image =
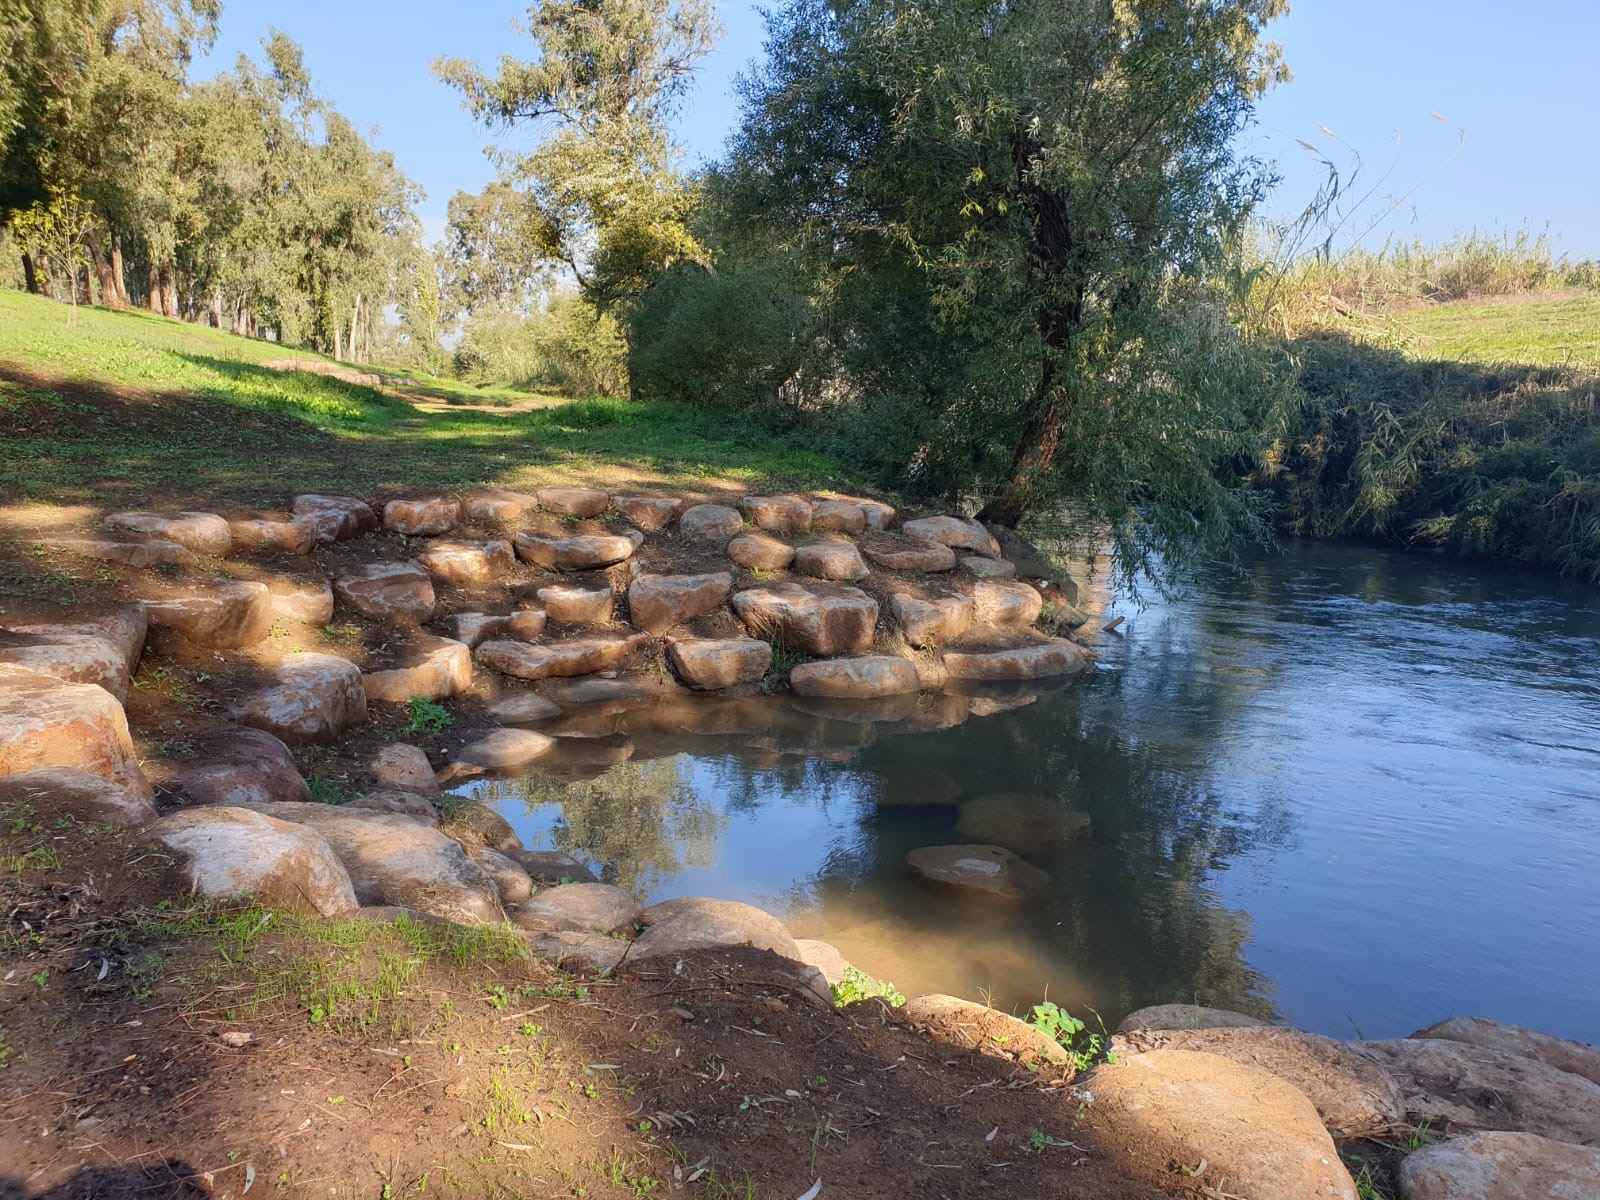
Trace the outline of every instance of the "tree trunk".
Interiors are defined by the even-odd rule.
[[[336,318],[333,322],[333,346],[332,357],[336,360],[342,360],[343,352],[342,337],[343,333],[342,326]]]
[[[176,319],[179,314],[176,274],[172,261],[168,260],[162,264],[161,274],[164,302],[164,312],[167,317]]]
[[[221,329],[223,320],[223,298],[221,292],[214,289],[211,294],[211,300],[208,315],[208,323],[212,328]]]
[[[126,284],[126,274],[119,234],[113,231],[111,238],[111,261],[112,277],[119,306],[123,308],[130,307],[130,299]]]
[[[123,307],[111,262],[105,253],[104,245],[97,229],[90,229],[85,233],[84,242],[89,252],[100,295],[100,303],[103,307],[116,309]]]
[[[160,315],[164,310],[160,272],[156,264],[152,261],[149,265],[147,273],[147,284],[146,307],[152,313]]]
[[[28,251],[23,251],[21,255],[26,291],[30,294],[42,294],[33,257]]]
[[[1055,364],[1047,359],[1036,392],[1036,413],[1023,428],[1001,491],[989,500],[977,515],[979,522],[1015,529],[1038,498],[1037,478],[1050,467],[1060,446],[1063,417],[1060,388],[1055,384]]]

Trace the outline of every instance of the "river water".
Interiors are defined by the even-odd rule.
[[[481,783],[529,845],[583,849],[614,880],[651,898],[706,894],[759,904],[909,995],[939,990],[1018,1009],[1045,996],[1076,1012],[1094,1007],[1110,1026],[1128,1009],[1157,1002],[1197,1002],[1236,1008],[1337,1037],[1397,1037],[1452,1014],[1483,1015],[1600,1043],[1600,590],[1547,577],[1371,548],[1294,542],[1250,562],[1246,578],[1216,572],[1174,599],[1113,606],[1128,616],[1120,634],[1100,634],[1095,669],[1043,695],[978,699],[970,717],[927,700],[908,724],[888,720],[905,712],[801,712],[786,700],[652,705],[631,714],[601,711],[566,728],[554,776]],[[921,885],[903,864],[909,849],[957,841],[958,802],[997,792],[1023,793],[1037,818],[1020,821],[1007,843],[1052,876],[1047,895],[1019,908],[978,904]],[[1031,834],[1060,807],[1088,816],[1088,837],[1045,853]]]

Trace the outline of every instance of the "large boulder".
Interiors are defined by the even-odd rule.
[[[369,764],[375,782],[382,788],[398,788],[436,795],[440,791],[435,771],[421,747],[403,743],[393,743],[381,747],[370,757]]]
[[[825,660],[800,664],[789,672],[790,687],[797,695],[845,699],[866,699],[915,693],[919,690],[919,679],[914,666],[906,659],[893,656],[868,656]]]
[[[511,541],[503,539],[476,541],[440,539],[429,543],[417,552],[417,561],[436,579],[445,584],[472,585],[485,583],[513,569],[517,560]]]
[[[309,653],[290,655],[266,668],[264,683],[244,696],[230,711],[231,720],[268,731],[288,742],[329,742],[366,718],[367,703],[360,670],[353,662],[335,656]]]
[[[142,602],[133,601],[96,612],[82,613],[75,607],[62,615],[70,619],[56,621],[42,620],[24,620],[6,627],[7,631],[35,638],[64,637],[88,637],[102,639],[112,644],[122,657],[125,675],[132,674],[141,656],[148,629],[148,613]]]
[[[1039,592],[1028,584],[1000,579],[986,578],[980,580],[974,585],[972,597],[974,622],[981,624],[1002,624],[1031,625],[1037,621],[1042,611],[1043,599]]]
[[[1150,1030],[1196,1030],[1218,1028],[1253,1028],[1264,1027],[1266,1023],[1254,1017],[1228,1010],[1179,1003],[1149,1006],[1131,1012],[1118,1024],[1117,1033],[1128,1033]]]
[[[347,870],[360,905],[395,905],[461,923],[498,923],[505,918],[493,878],[469,858],[460,844],[429,824],[398,814],[317,804],[274,804],[260,807],[261,813],[312,828],[326,840]]]
[[[535,496],[499,488],[489,487],[473,491],[463,497],[463,514],[466,520],[504,525],[514,522],[539,505]]]
[[[479,847],[469,851],[470,858],[494,880],[503,906],[510,912],[514,906],[527,902],[534,895],[534,886],[528,871],[508,855],[487,847]]]
[[[876,567],[889,570],[933,573],[946,572],[955,568],[957,562],[955,552],[943,544],[915,538],[885,538],[864,539],[860,547],[866,559]]]
[[[735,612],[754,635],[781,643],[816,657],[855,656],[869,651],[875,634],[878,611],[877,601],[855,587],[782,583],[739,591],[731,599]]]
[[[641,918],[647,928],[634,942],[631,957],[639,960],[682,954],[698,950],[745,946],[768,950],[794,961],[800,962],[799,948],[783,924],[763,910],[739,902],[701,897],[685,897],[662,902],[645,910]]]
[[[786,569],[793,562],[795,555],[794,546],[761,532],[750,532],[735,537],[727,544],[728,557],[737,565],[751,571],[777,571]]]
[[[629,585],[627,592],[631,622],[637,628],[649,634],[659,635],[676,626],[720,608],[727,599],[733,579],[727,572],[695,575],[639,575]]]
[[[817,970],[830,987],[841,982],[852,965],[832,943],[816,939],[795,939],[800,955],[799,961]]]
[[[1453,1017],[1412,1034],[1412,1039],[1438,1038],[1467,1043],[1536,1059],[1552,1067],[1579,1075],[1600,1085],[1600,1048],[1522,1027],[1474,1017]]]
[[[895,593],[890,600],[891,610],[907,642],[914,647],[947,644],[967,632],[973,622],[973,602],[965,596],[949,595],[923,598],[904,593]]]
[[[839,582],[853,582],[865,578],[870,571],[856,546],[847,540],[826,539],[796,546],[792,566],[796,572],[810,577]]]
[[[267,802],[301,802],[310,800],[310,792],[287,746],[272,733],[259,729],[231,729],[203,735],[190,759],[168,786],[185,804],[245,807]]]
[[[335,601],[331,585],[327,579],[275,575],[267,581],[274,619],[281,622],[296,622],[319,627],[327,626],[332,621]]]
[[[604,974],[615,970],[629,951],[629,943],[624,940],[600,933],[569,930],[539,930],[527,934],[527,942],[532,952],[566,970],[582,969]]]
[[[572,883],[546,889],[536,897],[520,906],[512,915],[514,922],[526,929],[574,930],[604,932],[623,931],[631,935],[643,918],[643,909],[632,894],[620,888],[599,883]]]
[[[1027,1065],[1070,1064],[1070,1056],[1052,1037],[1018,1018],[987,1006],[944,994],[930,994],[913,998],[904,1006],[903,1015],[936,1041]]]
[[[1173,1187],[1213,1189],[1210,1194],[1259,1200],[1357,1200],[1357,1191],[1312,1103],[1297,1088],[1272,1074],[1213,1055],[1181,1050],[1159,1050],[1102,1064],[1079,1082],[1080,1091],[1091,1099],[1084,1116],[1092,1125],[1102,1154],[1170,1165]]]
[[[918,848],[906,854],[906,863],[916,875],[931,882],[977,897],[1010,902],[1019,902],[1039,896],[1049,885],[1049,875],[1024,861],[1010,851],[1000,846],[976,844],[957,844]]]
[[[49,767],[0,776],[0,807],[23,804],[42,820],[66,819],[93,826],[110,825],[132,828],[156,819],[158,814],[148,796],[113,780],[75,768]]]
[[[1350,1049],[1386,1070],[1399,1086],[1410,1119],[1429,1122],[1436,1130],[1533,1132],[1559,1141],[1581,1144],[1600,1142],[1600,1084],[1519,1054],[1443,1039],[1402,1040],[1353,1042]]]
[[[10,632],[0,630],[0,662],[65,682],[91,684],[102,687],[119,701],[125,701],[129,684],[128,661],[121,649],[106,637],[83,633],[56,633]]]
[[[713,504],[698,504],[685,509],[679,517],[679,531],[684,538],[696,540],[724,543],[740,532],[744,525],[743,517],[734,508]]]
[[[212,585],[195,594],[145,602],[150,625],[173,630],[195,645],[208,648],[229,649],[253,646],[263,640],[271,629],[274,613],[272,592],[261,582],[229,581]]]
[[[530,680],[591,674],[612,666],[645,644],[646,638],[643,634],[626,635],[616,633],[541,645],[502,639],[491,640],[480,645],[476,653],[480,662],[507,675]]]
[[[514,539],[517,555],[525,561],[542,567],[560,570],[588,570],[608,567],[629,559],[643,542],[643,534],[634,529],[622,535],[588,535],[558,536],[525,532],[517,534]]]
[[[771,663],[772,648],[769,643],[756,639],[675,640],[668,647],[668,655],[677,674],[688,686],[697,690],[715,690],[758,681],[763,678]]]
[[[618,494],[611,497],[612,506],[633,525],[646,532],[658,532],[666,527],[676,517],[682,503],[676,499],[647,496]]]
[[[122,705],[104,688],[91,684],[75,684],[13,666],[0,664],[0,776],[49,767],[76,768],[117,782],[142,799],[149,799],[152,792],[138,764]]]
[[[1054,850],[1086,836],[1090,825],[1089,816],[1065,806],[1060,799],[1025,793],[988,793],[960,804],[956,833],[973,842],[996,844],[1015,851]]]
[[[1011,649],[983,652],[947,652],[941,657],[948,676],[953,679],[981,682],[997,682],[1027,680],[1071,674],[1083,669],[1088,659],[1087,653],[1073,642],[1063,639],[1050,639]]]
[[[1399,1182],[1402,1200],[1593,1200],[1600,1195],[1600,1148],[1567,1144],[1526,1133],[1486,1132],[1429,1146],[1409,1154],[1400,1165]]]
[[[453,497],[436,496],[409,500],[404,499],[391,501],[384,505],[383,521],[386,528],[405,535],[433,537],[450,532],[460,524],[462,513],[461,502]]]
[[[305,494],[292,499],[292,512],[297,516],[307,516],[315,522],[317,541],[330,542],[352,538],[378,529],[378,519],[371,507],[361,500],[352,497]]]
[[[174,813],[146,828],[148,838],[184,856],[186,871],[196,892],[207,897],[229,900],[244,896],[332,916],[353,913],[358,906],[350,875],[327,841],[310,827],[239,807],[198,807]]]
[[[318,521],[310,515],[288,517],[265,517],[232,519],[228,521],[233,552],[271,551],[302,555],[310,553],[317,543],[319,528]]]
[[[854,535],[862,534],[868,526],[868,512],[860,502],[833,500],[812,501],[812,529],[821,532],[835,532]]]
[[[108,525],[136,531],[179,544],[198,554],[220,557],[226,556],[232,548],[233,536],[228,522],[217,514],[198,512],[121,512],[108,515],[105,520]]]
[[[568,586],[550,586],[537,589],[536,595],[550,621],[573,624],[600,624],[610,619],[614,602],[614,591],[608,585],[600,587]]]
[[[343,809],[381,812],[401,815],[431,825],[439,825],[439,812],[435,802],[437,798],[437,787],[428,792],[398,787],[380,787],[343,804]]]
[[[1266,1027],[1239,1027],[1196,1030],[1147,1031],[1116,1035],[1112,1046],[1119,1055],[1163,1049],[1187,1050],[1216,1055],[1266,1071],[1295,1086],[1312,1101],[1329,1132],[1337,1139],[1383,1137],[1405,1127],[1405,1110],[1399,1091],[1389,1076],[1342,1043],[1293,1029]]]
[[[790,495],[775,496],[746,496],[739,501],[739,506],[750,522],[759,528],[775,532],[796,533],[810,530],[812,523],[812,504],[804,498]]]
[[[392,561],[367,563],[347,570],[334,579],[333,586],[339,598],[367,618],[376,622],[405,626],[421,625],[432,617],[437,601],[431,578],[427,570],[413,562]]]
[[[597,883],[598,879],[590,868],[571,855],[559,850],[523,850],[513,855],[534,880],[544,884],[575,883]]]
[[[411,698],[441,699],[459,695],[472,687],[472,653],[466,645],[455,640],[416,633],[413,638],[395,651],[399,665],[366,673],[361,678],[369,702],[407,703]]]
[[[984,527],[975,520],[951,516],[936,516],[908,521],[902,525],[902,531],[906,536],[942,544],[955,550],[968,550],[981,555],[999,558],[1001,548]]]
[[[577,518],[594,518],[607,511],[611,504],[610,496],[607,492],[594,489],[568,486],[554,486],[536,489],[540,506],[551,513]]]

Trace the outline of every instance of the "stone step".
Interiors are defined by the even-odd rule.
[[[859,656],[870,648],[875,635],[878,612],[877,602],[860,590],[849,586],[784,583],[738,591],[732,598],[733,609],[753,635],[779,642],[814,657]]]
[[[1083,669],[1088,659],[1087,653],[1074,643],[1063,639],[1051,639],[1047,641],[1010,649],[984,652],[946,652],[942,659],[945,670],[952,679],[972,681],[998,681],[1035,679],[1070,674]]]
[[[0,776],[41,768],[74,768],[114,781],[145,801],[153,794],[137,761],[122,704],[104,688],[94,684],[70,683],[19,667],[0,664]]]
[[[305,653],[289,655],[265,669],[265,683],[243,697],[230,712],[230,718],[242,724],[263,729],[292,744],[302,742],[330,742],[367,717],[367,702],[360,669],[349,660],[326,654]]]
[[[592,674],[613,665],[645,644],[647,640],[643,634],[624,635],[616,634],[545,644],[538,644],[502,639],[487,640],[475,651],[480,662],[507,675],[531,680]]]
[[[555,514],[582,519],[598,517],[611,507],[611,498],[608,492],[581,487],[557,486],[537,489],[536,493],[540,507]]]
[[[217,514],[201,512],[138,512],[113,513],[105,517],[105,522],[114,527],[131,530],[182,545],[195,553],[216,557],[225,557],[232,550],[233,536],[228,521]]]
[[[436,700],[459,695],[470,689],[472,684],[472,656],[469,647],[457,640],[419,634],[397,652],[398,666],[363,673],[363,688],[369,701],[404,704],[414,697]]]
[[[255,645],[268,636],[274,617],[273,595],[264,584],[246,581],[229,581],[212,585],[194,594],[144,601],[151,627],[173,630],[194,645],[216,649],[239,649]]]
[[[377,514],[364,502],[354,497],[304,494],[292,498],[291,511],[297,516],[308,516],[315,522],[317,541],[332,542],[356,537],[379,528]]]
[[[629,559],[644,541],[644,535],[634,529],[623,535],[575,535],[566,537],[520,532],[514,538],[517,555],[525,561],[538,566],[560,570],[588,570],[608,567]]]
[[[256,551],[278,551],[302,555],[309,554],[317,543],[319,527],[317,519],[309,514],[289,517],[265,517],[232,519],[228,521],[234,553],[248,553]]]
[[[409,536],[434,537],[451,532],[460,524],[462,516],[462,504],[457,498],[445,496],[436,496],[414,499],[399,499],[387,502],[383,510],[383,524],[387,529]]]
[[[770,643],[755,638],[675,640],[668,645],[667,653],[678,676],[691,688],[702,691],[723,689],[743,684],[757,682],[764,677],[771,663],[772,649]]]
[[[468,585],[485,583],[510,571],[515,567],[516,557],[512,542],[506,538],[476,541],[438,539],[417,552],[417,561],[438,581],[445,584]]]
[[[914,694],[920,690],[918,675],[912,663],[906,659],[892,656],[866,656],[851,658],[839,658],[801,664],[791,670],[789,676],[790,687],[799,696],[841,699],[869,699]]]
[[[432,618],[437,602],[430,575],[418,563],[390,561],[364,564],[347,570],[333,579],[333,587],[340,600],[371,620],[405,626],[419,625]]]
[[[985,556],[999,558],[1001,554],[999,545],[983,526],[973,519],[950,516],[935,516],[907,521],[900,527],[906,536],[939,543],[957,550],[966,550]]]
[[[732,576],[726,572],[694,575],[639,575],[628,586],[627,593],[631,622],[638,629],[648,634],[659,635],[676,626],[720,608],[727,599],[732,585]]]

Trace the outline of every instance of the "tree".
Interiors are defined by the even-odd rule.
[[[552,275],[547,226],[538,206],[504,180],[493,182],[479,194],[458,192],[449,201],[443,254],[447,273],[444,303],[453,312],[469,315],[481,311],[524,314],[531,312],[548,289]]]
[[[1254,519],[1235,464],[1252,456],[1274,376],[1234,330],[1209,279],[1272,178],[1235,147],[1261,91],[1283,75],[1276,47],[1261,40],[1262,27],[1286,8],[1284,0],[799,0],[770,22],[767,66],[745,83],[745,118],[720,183],[735,238],[759,241],[812,264],[816,297],[836,311],[834,337],[854,366],[850,390],[862,421],[897,438],[907,479],[983,498],[982,519],[1013,526],[1038,507],[1057,512],[1069,500],[1082,518],[1111,528],[1125,566],[1187,543],[1216,542]]]
[[[52,187],[48,202],[37,202],[27,210],[13,215],[10,227],[19,241],[28,248],[33,258],[48,264],[47,282],[71,305],[70,323],[76,323],[80,291],[86,291],[87,284],[80,281],[80,272],[89,263],[84,241],[96,220],[92,205],[75,191]]]

